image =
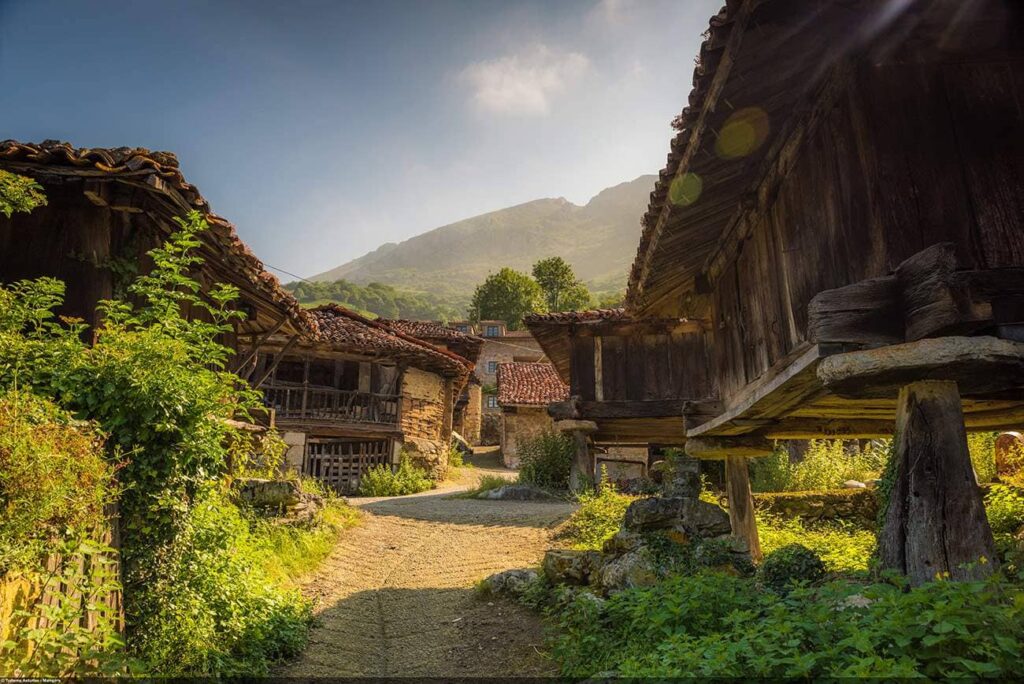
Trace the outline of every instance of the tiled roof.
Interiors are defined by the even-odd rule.
[[[549,363],[503,363],[498,365],[497,374],[497,396],[499,405],[546,405],[553,402],[566,400],[569,396],[569,388],[560,378],[554,366]]]
[[[530,314],[524,317],[525,324],[586,322],[597,321],[625,321],[630,319],[624,308],[614,308],[612,309],[598,309],[583,311],[558,312],[541,314]]]
[[[398,319],[377,319],[378,323],[383,323],[389,327],[416,338],[434,344],[443,346],[475,364],[479,357],[485,341],[481,338],[435,322],[427,321],[414,321]]]
[[[222,256],[222,262],[235,273],[242,275],[258,291],[286,311],[298,328],[315,335],[315,322],[290,293],[283,290],[275,276],[266,271],[263,264],[240,239],[231,223],[211,212],[208,202],[202,197],[197,188],[186,181],[179,167],[178,159],[173,153],[137,148],[76,148],[68,143],[50,140],[39,143],[23,143],[12,140],[0,141],[0,165],[30,176],[41,167],[59,176],[122,180],[157,193],[163,193],[179,204],[178,197],[182,200],[181,213],[194,209],[202,213],[211,227],[204,237]]]
[[[454,353],[439,348],[381,322],[368,319],[346,308],[333,304],[329,304],[310,310],[318,323],[321,339],[329,343],[338,350],[384,356],[451,377],[467,377],[473,366],[471,362]]]

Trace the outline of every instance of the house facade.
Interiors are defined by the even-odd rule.
[[[569,388],[562,381],[554,367],[549,363],[512,362],[499,364],[497,375],[497,392],[501,413],[500,445],[504,464],[511,468],[519,467],[521,443],[548,431],[554,431],[554,424],[547,407],[553,402],[564,401],[569,395]]]
[[[879,542],[882,563],[921,582],[942,571],[961,579],[991,572],[978,558],[993,558],[992,540],[967,453],[965,430],[1012,429],[1024,421],[1024,172],[1024,104],[1018,86],[1024,54],[1024,22],[1019,4],[997,0],[966,4],[931,0],[906,3],[831,3],[734,0],[713,17],[700,54],[688,105],[677,119],[667,163],[652,192],[623,312],[595,312],[564,323],[544,346],[564,345],[573,395],[557,412],[600,441],[616,430],[630,440],[649,422],[651,440],[676,439],[694,457],[724,459],[734,532],[758,547],[745,458],[771,453],[774,439],[895,437],[896,482]],[[583,330],[611,325],[628,330],[624,344],[660,359],[651,369],[673,379],[664,394],[656,377],[626,370],[628,407],[596,392],[607,389],[607,336],[601,335],[601,353]],[[667,335],[650,330],[667,319],[683,326]],[[535,318],[527,322],[539,338],[553,323]]]

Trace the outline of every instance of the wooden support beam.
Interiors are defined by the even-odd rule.
[[[583,420],[561,420],[554,423],[555,429],[562,433],[569,434],[574,442],[574,457],[571,465],[569,482],[570,490],[576,492],[591,486],[595,483],[594,467],[595,459],[591,456],[589,444],[589,435],[597,431],[598,427],[595,422]]]
[[[252,384],[253,388],[259,388],[274,372],[285,356],[299,340],[299,335],[293,335],[279,352],[275,354],[274,360],[270,367],[266,369],[262,375]]]
[[[882,567],[906,574],[915,586],[944,576],[957,580],[980,579],[993,573],[998,564],[992,534],[970,460],[957,384],[949,381],[920,381],[901,388],[898,402],[894,451],[895,471],[883,525],[879,535],[879,556]]]
[[[732,534],[745,540],[748,544],[751,556],[756,561],[760,561],[763,557],[760,545],[749,478],[749,469],[747,459],[741,456],[732,455],[725,457],[726,486]]]
[[[288,316],[285,315],[269,330],[263,333],[258,337],[254,338],[249,353],[241,360],[237,363],[236,368],[241,369],[247,366],[255,357],[262,345],[281,329],[288,320]]]
[[[611,419],[675,417],[682,418],[685,405],[690,405],[690,410],[696,412],[702,403],[681,399],[659,400],[634,400],[588,401],[574,399],[564,402],[556,402],[549,405],[548,414],[557,420],[579,418],[594,420]],[[716,402],[710,402],[706,408],[711,410],[720,405]]]
[[[744,435],[735,437],[719,438],[690,438],[686,440],[685,451],[691,457],[703,459],[723,459],[731,456],[740,457],[755,457],[771,455],[774,451],[774,446],[772,442],[761,437]]]
[[[817,377],[826,388],[839,396],[853,398],[892,397],[904,385],[923,379],[945,380],[958,383],[961,392],[965,394],[986,394],[1024,387],[1024,344],[991,337],[946,337],[934,339],[927,339],[875,349],[851,352],[830,356],[821,361],[817,369]]]

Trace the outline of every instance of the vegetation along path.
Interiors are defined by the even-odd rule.
[[[555,667],[540,654],[541,626],[537,617],[522,608],[500,600],[477,599],[473,586],[478,580],[494,572],[538,563],[549,544],[553,529],[573,510],[571,504],[461,499],[450,497],[462,487],[391,499],[353,499],[351,503],[362,510],[365,518],[357,528],[348,531],[319,571],[308,580],[303,590],[317,601],[318,619],[305,654],[277,672],[284,676],[483,676],[551,674]]]

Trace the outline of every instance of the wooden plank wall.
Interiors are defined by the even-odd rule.
[[[1024,54],[1015,60],[948,64],[895,63],[861,66],[844,94],[810,132],[793,169],[786,176],[769,204],[753,216],[754,228],[713,284],[713,362],[726,401],[806,341],[807,305],[817,292],[889,273],[902,261],[938,241],[954,242],[962,267],[989,268],[1024,265]]]
[[[646,401],[684,398],[703,399],[713,396],[713,380],[708,371],[708,359],[704,332],[695,333],[645,334],[628,336],[608,335],[601,336],[600,354],[602,399],[606,401]],[[572,376],[571,393],[586,401],[595,400],[595,337],[589,336],[573,337]]]

